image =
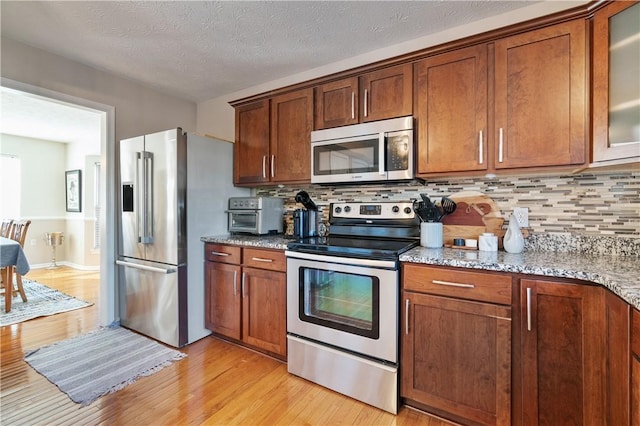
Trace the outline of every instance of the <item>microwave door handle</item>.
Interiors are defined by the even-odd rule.
[[[383,132],[379,133],[379,173],[380,175],[384,175],[386,174],[385,159],[386,143],[386,139],[385,135]]]

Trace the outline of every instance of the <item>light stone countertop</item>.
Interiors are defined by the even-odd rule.
[[[640,311],[640,258],[636,256],[617,256],[595,255],[580,253],[526,251],[518,254],[513,254],[502,251],[495,252],[473,251],[449,248],[432,249],[417,247],[400,256],[400,261],[407,262],[483,270],[575,279],[587,281],[599,284],[609,289]]]
[[[416,247],[400,256],[400,262],[407,262],[482,270],[576,279],[603,285],[640,311],[640,256],[625,256],[563,252],[526,251],[519,254],[513,254],[502,251],[494,252],[474,251],[448,248],[434,249]],[[281,234],[262,236],[224,234],[226,235],[208,236],[202,237],[201,241],[205,242],[243,246],[285,250],[289,242],[294,241],[293,237]]]
[[[259,236],[239,234],[222,234],[224,235],[207,236],[201,237],[201,241],[208,243],[213,243],[226,244],[250,247],[286,250],[288,243],[294,240],[294,237],[282,234],[272,235],[265,235]]]

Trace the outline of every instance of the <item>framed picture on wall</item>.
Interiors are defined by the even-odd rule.
[[[65,171],[66,204],[66,212],[81,212],[81,193],[82,195],[81,186],[81,170]]]

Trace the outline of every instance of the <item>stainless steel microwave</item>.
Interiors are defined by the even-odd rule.
[[[414,178],[414,141],[413,116],[398,118],[321,130],[311,132],[311,183],[343,183],[398,180],[409,180]]]

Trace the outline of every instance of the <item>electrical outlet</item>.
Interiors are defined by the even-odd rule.
[[[529,226],[528,209],[529,208],[519,208],[517,207],[513,209],[512,216],[516,217],[517,220],[519,224],[519,226],[525,228]]]
[[[37,240],[35,239],[31,239],[30,241],[30,245],[32,246],[36,246],[37,244]]]

